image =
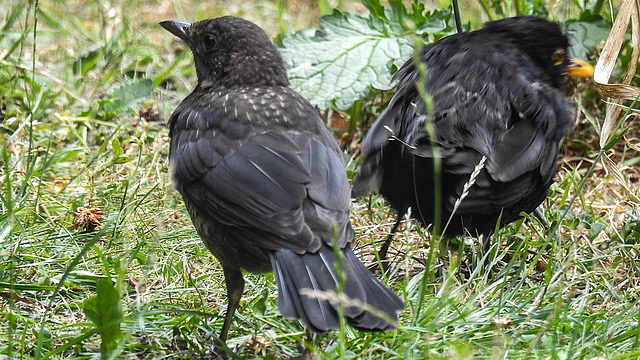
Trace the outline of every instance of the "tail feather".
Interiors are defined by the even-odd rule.
[[[339,320],[336,318],[331,321],[331,314],[333,310],[328,303],[315,298],[303,297],[299,295],[301,288],[312,288],[312,283],[308,275],[292,274],[289,266],[282,266],[283,262],[275,262],[276,271],[274,271],[279,291],[278,296],[278,305],[280,312],[285,318],[294,319],[300,319],[306,326],[310,330],[317,333],[327,331],[339,327]],[[302,282],[296,281],[295,276],[299,276],[303,279],[308,281]],[[306,269],[300,269],[299,270],[306,271]]]
[[[395,324],[397,321],[397,312],[404,310],[404,305],[401,299],[393,292],[380,283],[364,265],[359,260],[350,248],[345,255],[345,259],[350,257],[352,266],[357,279],[364,279],[362,286],[365,287],[365,292],[367,295],[366,302],[368,306],[378,310],[388,318],[393,320]],[[366,316],[359,322],[363,328],[381,328],[386,331],[395,330],[394,324],[390,324],[383,319],[377,316]],[[358,329],[360,327],[352,324],[350,324]],[[362,315],[371,314],[367,312]],[[348,287],[348,279],[346,285]]]
[[[285,250],[273,253],[272,260],[279,292],[278,299],[279,312],[285,317],[300,319],[310,331],[325,332],[339,327],[338,304],[325,299],[303,294],[303,288],[323,293],[336,292],[338,277],[335,269],[336,255],[329,246],[325,245],[316,253],[297,254],[291,251]],[[397,321],[397,312],[405,308],[402,301],[391,291],[378,282],[357,258],[348,246],[344,251],[341,271],[345,274],[344,294],[347,298],[358,301],[365,306],[373,308],[380,314],[384,314],[391,322],[368,311],[361,306],[346,306],[343,310],[343,315],[351,326],[364,331],[386,331],[393,330]]]

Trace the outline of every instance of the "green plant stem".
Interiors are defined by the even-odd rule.
[[[433,154],[432,158],[433,164],[434,193],[434,198],[426,201],[434,201],[434,220],[432,226],[432,236],[424,272],[420,285],[418,295],[416,302],[416,311],[412,323],[416,322],[418,317],[421,313],[426,291],[427,282],[432,283],[432,278],[430,270],[435,257],[435,249],[439,248],[441,225],[441,202],[442,197],[441,188],[441,160],[439,156],[438,148],[435,142],[435,129],[432,121],[428,120],[425,123],[427,133],[428,133]],[[426,90],[426,65],[422,62],[420,50],[414,53],[413,61],[420,77],[416,83],[416,87],[425,106],[425,113],[423,116],[431,117],[432,111],[432,101]],[[416,39],[416,49],[422,48]]]
[[[346,320],[343,315],[344,311],[344,303],[341,299],[344,294],[344,285],[346,280],[344,272],[342,270],[343,254],[339,246],[337,239],[338,235],[336,225],[334,222],[333,227],[333,240],[332,242],[333,250],[336,256],[336,261],[335,268],[337,279],[336,293],[338,297],[338,304],[337,315],[340,323],[340,327],[338,330],[338,345],[337,350],[339,359],[345,358],[346,350]]]
[[[287,32],[286,27],[284,20],[284,15],[286,11],[286,4],[285,0],[278,0],[277,3],[276,7],[276,11],[278,27],[278,34],[284,35]]]
[[[491,6],[491,5],[488,0],[479,0],[479,2],[482,8],[490,21],[495,20],[496,20],[496,15]]]
[[[596,2],[593,7],[592,14],[593,15],[599,15],[602,10],[602,8],[604,4],[604,0],[596,0]]]
[[[321,16],[327,15],[331,14],[332,10],[331,5],[330,5],[328,0],[318,0],[318,6],[320,13]]]
[[[513,0],[513,4],[515,12],[516,15],[518,16],[522,15],[521,12],[522,7],[520,1],[518,0]]]

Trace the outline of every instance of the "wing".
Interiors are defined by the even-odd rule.
[[[342,247],[353,239],[352,230],[349,225],[349,211],[350,207],[349,188],[339,149],[335,141],[324,127],[316,134],[275,126],[271,129],[246,129],[245,137],[231,136],[232,131],[214,131],[209,128],[172,130],[171,165],[176,186],[189,204],[197,204],[201,213],[238,233],[242,233],[245,239],[253,241],[255,246],[270,250],[288,249],[298,253],[318,250],[323,242],[330,243],[334,237],[333,228],[334,224]],[[202,125],[217,123],[219,119],[212,119],[213,112],[189,110],[177,115]],[[178,118],[174,123],[182,123]]]
[[[444,173],[467,179],[483,156],[487,158],[485,170],[477,180],[476,188],[459,211],[473,213],[486,211],[491,212],[519,201],[527,193],[521,186],[549,181],[555,171],[559,141],[569,131],[572,115],[563,93],[544,81],[548,76],[525,55],[511,49],[507,43],[499,41],[479,43],[472,38],[462,42],[454,35],[422,49],[421,58],[427,65],[427,91],[431,99],[431,111],[427,111],[423,100],[416,89],[416,82],[422,78],[411,59],[394,76],[400,80],[396,92],[388,107],[376,121],[363,142],[361,171],[354,186],[354,194],[361,195],[381,184],[384,148],[394,143],[408,163],[410,157],[425,158],[441,157]],[[458,193],[449,194],[451,205],[459,197],[464,181],[458,185]],[[434,132],[427,131],[427,126],[432,126]],[[483,54],[481,59],[473,54]]]
[[[392,82],[399,80],[395,93],[387,107],[377,118],[365,135],[360,148],[361,156],[358,173],[353,182],[352,197],[361,197],[382,186],[385,160],[383,155],[389,145],[402,142],[401,149],[405,149],[408,144],[405,140],[411,137],[414,127],[414,120],[420,116],[420,112],[424,113],[424,105],[414,84],[419,80],[419,75],[415,70],[413,59],[406,61],[393,78]],[[430,49],[433,45],[423,46],[423,51]],[[393,161],[399,161],[399,159],[386,159]]]
[[[472,54],[483,53],[471,46],[468,51],[458,51],[439,62],[434,59],[430,68],[428,89],[433,98],[433,123],[436,131],[439,154],[443,157],[443,171],[459,175],[471,173],[483,155],[487,158],[485,168],[478,178],[474,189],[459,209],[460,214],[490,212],[519,203],[542,187],[546,195],[546,186],[551,180],[557,165],[558,143],[567,133],[571,124],[572,114],[564,94],[545,80],[548,76],[525,55],[508,49],[504,43],[495,43],[492,51],[485,51],[482,59],[474,58]],[[429,138],[424,123],[418,123],[414,143],[418,144],[416,154],[420,156],[433,156],[431,147],[426,145]]]

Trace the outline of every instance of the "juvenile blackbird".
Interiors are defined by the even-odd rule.
[[[520,212],[532,212],[546,197],[558,163],[559,143],[571,128],[574,115],[569,101],[563,93],[564,75],[593,76],[593,68],[581,61],[571,60],[567,57],[568,40],[557,24],[531,16],[523,16],[488,22],[479,30],[453,35],[421,48],[418,55],[426,70],[423,78],[413,59],[408,60],[394,76],[399,82],[396,92],[385,111],[378,117],[364,139],[361,147],[362,159],[359,173],[354,181],[353,196],[364,196],[376,187],[400,215],[379,253],[383,260],[394,233],[407,211],[424,226],[434,223],[435,204],[434,181],[440,181],[440,229],[447,238],[462,235],[467,231],[472,235],[491,234],[497,225],[501,227],[520,218]],[[481,170],[454,214],[454,206],[477,165]],[[426,80],[426,92],[432,101],[429,111],[415,84]],[[434,173],[434,161],[437,157],[441,163],[439,179]]]
[[[243,291],[244,282],[241,270],[257,273],[274,272],[278,290],[278,309],[285,318],[300,319],[309,331],[322,332],[339,328],[338,304],[305,294],[305,289],[328,293],[335,292],[340,281],[336,269],[337,258],[332,246],[335,241],[342,256],[341,270],[345,276],[344,295],[378,311],[385,320],[360,306],[347,306],[343,313],[348,323],[360,330],[393,330],[398,311],[404,308],[402,301],[391,291],[379,283],[357,258],[351,248],[354,233],[350,225],[350,190],[338,144],[323,124],[315,108],[300,95],[290,88],[283,57],[264,31],[250,21],[228,16],[194,23],[164,21],[159,24],[186,43],[193,53],[198,82],[194,91],[181,102],[169,119],[171,141],[169,159],[173,182],[183,198],[193,223],[203,241],[223,267],[229,303],[220,338],[224,342]]]

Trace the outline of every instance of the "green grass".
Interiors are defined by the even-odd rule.
[[[191,55],[156,24],[163,19],[191,20],[233,13],[261,24],[271,36],[315,26],[320,9],[335,3],[284,2],[284,8],[268,1],[213,4],[209,2],[67,2],[58,0],[44,3],[12,1],[0,3],[0,160],[0,359],[79,359],[99,357],[101,351],[126,359],[210,358],[223,321],[226,299],[222,270],[197,237],[180,198],[170,184],[167,165],[168,140],[165,119],[196,82]],[[532,216],[497,233],[487,253],[478,239],[434,240],[414,224],[401,229],[390,255],[397,258],[384,282],[401,296],[407,305],[395,333],[362,333],[349,328],[315,337],[308,343],[302,325],[278,316],[273,276],[246,275],[247,286],[227,344],[242,358],[285,358],[299,355],[305,346],[319,358],[406,359],[640,359],[640,267],[640,220],[636,208],[639,155],[621,139],[607,154],[623,166],[624,180],[635,195],[630,195],[599,165],[587,170],[598,154],[597,132],[585,119],[565,143],[562,169],[539,218]],[[371,264],[373,244],[384,238],[393,221],[385,202],[376,196],[354,204],[353,217],[361,259]],[[80,206],[102,209],[104,220],[94,233],[72,228],[74,211]],[[583,108],[595,122],[603,121],[603,107],[591,92],[582,98]],[[380,109],[373,103],[348,116],[373,118],[367,109]],[[360,10],[358,3],[344,3],[342,9]],[[626,134],[632,145],[637,134],[631,130]]]

